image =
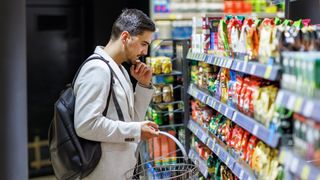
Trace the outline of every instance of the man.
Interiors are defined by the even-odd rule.
[[[137,162],[135,155],[137,148],[137,144],[140,140],[144,140],[158,136],[158,127],[155,123],[148,121],[143,121],[147,108],[151,100],[154,91],[151,84],[152,70],[137,59],[147,54],[148,46],[151,43],[152,35],[155,30],[155,26],[151,19],[139,10],[133,9],[126,9],[122,13],[114,23],[112,29],[111,38],[105,47],[97,46],[92,57],[97,56],[103,57],[109,64],[115,74],[113,77],[114,82],[111,86],[111,70],[106,63],[100,60],[92,60],[86,63],[82,68],[78,76],[74,86],[74,92],[76,97],[75,110],[75,128],[78,135],[83,138],[101,142],[102,153],[100,161],[94,171],[85,178],[95,180],[109,180],[125,179],[124,173],[135,166]],[[113,97],[111,97],[106,117],[102,115],[105,108],[110,88],[113,88],[114,91],[124,117],[124,121],[120,121],[116,110]],[[121,64],[124,62],[131,63],[130,73],[138,81],[134,95],[132,85],[128,74]]]

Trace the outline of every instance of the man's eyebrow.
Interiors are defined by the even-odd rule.
[[[143,41],[143,43],[147,43],[145,44],[150,45],[150,43],[146,41]]]

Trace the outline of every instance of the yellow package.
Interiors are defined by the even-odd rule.
[[[161,70],[162,68],[162,73],[167,74],[173,73],[172,72],[172,64],[171,59],[167,57],[163,57],[162,62],[162,66]]]

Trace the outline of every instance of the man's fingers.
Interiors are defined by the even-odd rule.
[[[156,130],[158,130],[159,127],[158,126],[155,122],[150,121],[149,120],[147,125],[152,127]]]
[[[138,63],[135,68],[135,73],[138,73],[140,70],[142,66],[143,68],[143,63]]]

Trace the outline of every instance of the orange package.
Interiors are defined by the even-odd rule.
[[[170,156],[170,160],[172,164],[176,163],[177,161],[176,156],[177,158],[176,149],[177,151],[176,147],[176,143],[172,140],[168,138]],[[167,132],[173,136],[176,136],[176,132],[173,130],[170,130]]]
[[[160,160],[161,154],[161,146],[160,137],[154,137],[153,140],[153,144],[154,156],[155,164],[156,166],[160,166],[161,164],[161,158]]]
[[[160,137],[161,141],[160,139],[161,143],[161,150],[162,164],[165,165],[169,164],[169,148],[168,137],[163,135],[161,135]]]

